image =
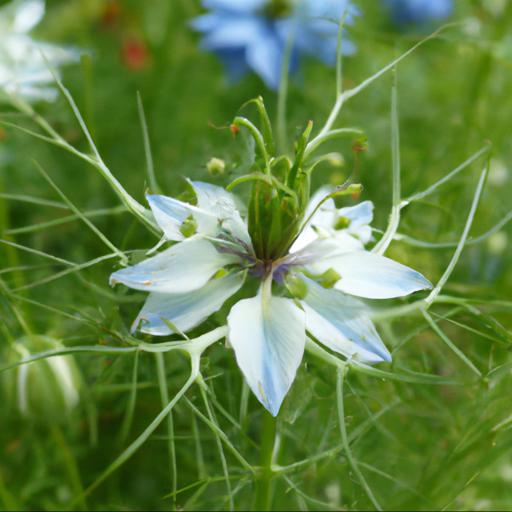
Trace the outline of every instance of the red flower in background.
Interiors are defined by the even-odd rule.
[[[132,71],[140,71],[147,66],[149,59],[149,53],[143,40],[136,37],[132,37],[124,40],[122,47],[122,59],[125,66]]]

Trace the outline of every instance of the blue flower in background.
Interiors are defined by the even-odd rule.
[[[453,10],[453,0],[385,0],[385,2],[390,9],[394,22],[399,25],[414,24],[423,24],[437,20],[442,20],[450,16]]]
[[[304,54],[314,56],[329,65],[335,65],[339,21],[345,11],[347,15],[346,22],[351,23],[358,11],[346,0],[203,0],[203,5],[209,12],[193,20],[192,27],[204,34],[201,44],[203,48],[216,53],[224,63],[230,78],[236,80],[251,70],[260,76],[269,88],[276,89],[279,85],[282,65],[288,43],[291,39],[293,44],[290,62],[290,73],[297,69],[300,56]],[[343,41],[343,54],[353,54],[356,48],[350,41]]]

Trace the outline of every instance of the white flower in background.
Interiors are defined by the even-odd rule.
[[[150,195],[146,198],[167,241],[175,242],[172,246],[138,264],[115,272],[111,277],[111,284],[121,283],[131,288],[151,292],[133,326],[156,337],[186,332],[220,309],[224,302],[239,291],[247,280],[256,279],[261,283],[256,297],[240,299],[231,309],[227,318],[229,343],[234,350],[237,362],[254,394],[273,415],[277,415],[282,402],[292,383],[303,356],[307,334],[337,353],[367,363],[390,361],[391,357],[370,319],[370,309],[357,298],[382,299],[401,297],[432,286],[421,274],[392,260],[365,250],[364,246],[371,238],[372,203],[367,201],[353,207],[337,209],[332,199],[325,199],[325,190],[313,197],[304,215],[305,223],[297,229],[291,243],[280,253],[268,257],[270,245],[262,248],[257,232],[262,223],[246,221],[234,196],[222,188],[201,182],[190,182],[198,202],[194,205],[161,195]]]
[[[45,8],[44,0],[15,0],[0,9],[0,90],[10,95],[18,96],[30,101],[42,100],[47,101],[54,101],[57,96],[57,91],[52,85],[54,80],[48,64],[55,69],[64,64],[78,60],[79,55],[76,50],[60,47],[52,44],[35,41],[28,33],[43,19]]]

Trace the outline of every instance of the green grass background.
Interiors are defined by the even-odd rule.
[[[438,325],[480,373],[480,377],[431,330],[419,314],[379,323],[383,339],[394,352],[389,371],[437,374],[452,383],[440,385],[400,382],[350,372],[344,387],[347,427],[353,456],[382,509],[512,510],[511,294],[512,286],[510,227],[507,223],[496,235],[466,248],[443,293],[460,298],[460,305],[435,305],[431,312]],[[39,38],[90,49],[89,59],[64,71],[64,79],[84,116],[106,163],[131,194],[142,202],[148,183],[135,93],[140,92],[145,107],[158,182],[164,194],[173,195],[184,189],[183,176],[207,180],[206,163],[213,156],[227,160],[228,173],[214,182],[225,185],[241,160],[242,150],[226,128],[242,103],[261,94],[274,117],[277,97],[252,75],[234,85],[226,82],[217,58],[198,50],[198,39],[187,22],[201,10],[196,0],[121,1],[113,7],[101,0],[49,0],[48,14],[36,33]],[[511,211],[511,135],[512,1],[459,0],[452,20],[467,22],[451,28],[406,59],[398,68],[403,193],[407,197],[440,179],[488,142],[492,143],[491,173],[470,234],[473,238],[488,231]],[[162,409],[154,357],[140,354],[134,421],[127,436],[120,435],[129,403],[134,356],[122,356],[75,355],[83,382],[81,402],[70,417],[61,419],[50,409],[29,419],[21,416],[6,391],[16,372],[3,372],[0,439],[0,510],[69,509],[71,504],[151,421]],[[48,335],[67,345],[120,345],[144,296],[108,288],[112,260],[20,292],[15,300],[8,290],[23,287],[62,270],[62,266],[5,245],[0,248],[0,367],[10,359],[10,344],[31,335]],[[79,263],[101,256],[106,249],[79,220],[48,227],[38,225],[69,214],[61,210],[13,199],[12,194],[60,200],[33,166],[36,159],[82,212],[117,207],[119,202],[96,171],[63,151],[6,127],[0,132],[0,238]],[[274,481],[273,505],[274,510],[374,509],[373,505],[342,451],[336,407],[336,371],[307,355],[278,421],[281,442],[278,460],[282,466],[305,462]],[[86,498],[72,505],[75,509],[104,510],[170,509],[202,510],[230,508],[216,437],[186,401],[180,401],[173,414],[179,495],[173,503],[167,431],[163,424],[133,457]],[[376,203],[375,227],[385,229],[391,201],[390,110],[391,76],[385,75],[344,107],[338,125],[364,128],[370,148],[358,157],[364,197]],[[429,198],[404,210],[400,233],[427,243],[457,242],[465,223],[480,172],[486,162],[481,158]],[[262,408],[251,395],[244,424],[234,426],[220,410],[238,419],[243,381],[230,351],[218,343],[202,360],[202,371],[215,397],[217,421],[229,439],[252,465],[258,466]],[[360,0],[363,15],[349,31],[359,51],[344,62],[344,84],[347,89],[365,79],[421,38],[417,31],[396,32],[375,0]],[[311,118],[319,127],[334,103],[335,72],[309,60],[290,84],[287,129],[291,141]],[[93,217],[97,227],[122,249],[147,249],[156,242],[128,213],[114,213]],[[454,248],[418,247],[395,240],[388,254],[437,281],[447,266]],[[73,145],[86,147],[64,99],[36,107]],[[252,506],[255,486],[237,460],[225,449],[235,510]],[[322,167],[316,174],[316,186],[350,174],[356,164],[350,141],[331,145],[346,159],[343,168]],[[164,358],[171,397],[189,376],[187,359],[172,353]],[[142,69],[132,70],[123,57],[123,46],[134,40],[145,46],[147,57]],[[192,387],[187,400],[206,415],[198,389]],[[221,313],[210,319],[201,333],[223,321]],[[19,120],[5,104],[1,119]]]

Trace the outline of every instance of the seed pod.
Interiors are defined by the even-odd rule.
[[[5,374],[4,382],[8,400],[12,407],[16,409],[21,415],[51,423],[59,423],[67,417],[79,402],[79,388],[80,378],[78,369],[72,356],[55,356],[19,366]],[[12,345],[9,362],[14,363],[39,353],[64,348],[57,340],[46,336],[32,336],[20,339]]]

